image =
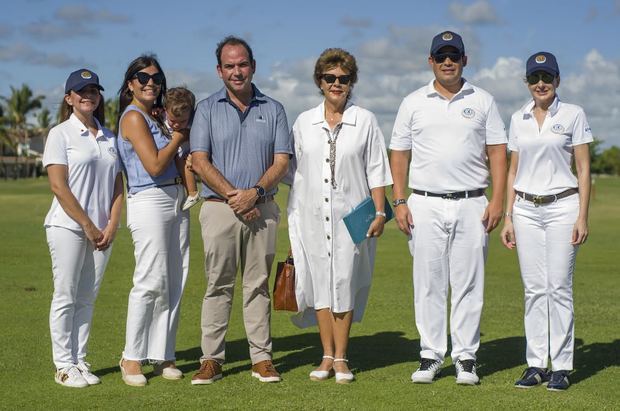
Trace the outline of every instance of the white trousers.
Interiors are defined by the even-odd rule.
[[[127,200],[127,224],[133,239],[136,265],[133,277],[133,286],[129,295],[126,331],[126,343],[123,355],[124,359],[140,361],[148,359],[158,361],[175,360],[176,335],[179,319],[181,298],[188,274],[189,262],[189,213],[180,210],[185,192],[180,184],[161,188],[151,188],[129,196]]]
[[[513,208],[513,223],[515,232],[520,269],[525,291],[525,312],[524,319],[527,344],[526,354],[528,366],[546,368],[550,356],[553,371],[573,369],[574,329],[572,282],[576,255],[578,247],[571,244],[572,230],[579,213],[579,195],[572,195],[550,204],[538,206],[517,196]]]
[[[104,251],[96,251],[83,232],[70,230],[62,227],[50,226],[45,229],[51,257],[54,288],[49,318],[54,363],[57,369],[63,368],[84,361],[87,351],[87,346],[93,313],[94,304],[111,251],[111,247]]]
[[[449,288],[451,288],[451,302],[450,327],[452,346],[451,356],[453,361],[471,359],[475,360],[480,341],[480,320],[483,303],[484,275],[484,266],[487,253],[488,237],[481,219],[488,202],[485,196],[474,198],[454,200],[412,194],[407,201],[413,217],[414,227],[408,244],[413,258],[414,308],[417,329],[420,335],[421,357],[437,360],[443,362],[447,349],[447,301]]]

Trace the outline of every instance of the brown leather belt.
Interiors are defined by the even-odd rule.
[[[267,195],[256,200],[255,204],[261,204],[275,200],[273,195]],[[206,198],[203,200],[210,202],[216,202],[227,203],[227,200],[221,198],[215,197],[208,197],[210,198]]]
[[[537,206],[551,203],[563,198],[570,196],[579,192],[577,188],[571,188],[564,191],[554,195],[536,195],[518,191],[515,190],[516,194],[520,196],[523,200],[529,201],[533,203]]]

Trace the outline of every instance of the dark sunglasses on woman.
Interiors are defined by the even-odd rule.
[[[555,78],[553,75],[546,72],[536,72],[526,76],[526,78],[527,82],[531,85],[535,85],[536,84],[541,80],[545,83],[547,84],[551,84]]]
[[[134,78],[138,80],[140,84],[144,85],[148,84],[149,80],[152,79],[154,84],[157,85],[161,85],[164,79],[164,75],[160,72],[155,73],[151,75],[145,72],[137,72],[134,76]]]
[[[351,80],[351,76],[349,75],[345,75],[337,76],[333,74],[323,74],[322,77],[325,82],[329,84],[333,84],[337,79],[341,85],[348,85]]]

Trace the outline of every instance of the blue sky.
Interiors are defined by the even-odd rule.
[[[278,99],[286,106],[290,125],[299,113],[317,104],[320,99],[311,78],[314,61],[324,48],[345,47],[359,59],[360,79],[354,93],[357,103],[375,112],[388,139],[398,105],[404,96],[429,81],[432,75],[425,62],[432,35],[450,28],[463,35],[469,60],[464,76],[471,82],[491,92],[496,98],[505,120],[528,99],[528,93],[522,81],[525,59],[535,51],[548,50],[557,56],[562,74],[559,94],[564,101],[582,105],[589,117],[594,134],[605,141],[605,145],[620,145],[620,51],[617,41],[620,36],[620,0],[570,1],[497,0],[421,1],[295,1],[267,0],[247,2],[159,1],[110,1],[90,2],[23,0],[4,8],[0,18],[0,95],[9,95],[10,87],[26,83],[37,93],[47,95],[46,104],[55,111],[62,96],[63,85],[69,72],[84,66],[99,73],[107,97],[115,96],[128,62],[143,52],[156,52],[166,73],[169,85],[185,84],[201,99],[222,86],[215,73],[215,44],[226,34],[235,34],[246,38],[253,47],[257,64],[256,84],[263,91]]]

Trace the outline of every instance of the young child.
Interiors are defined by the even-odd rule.
[[[170,89],[166,92],[164,105],[165,111],[165,124],[170,132],[174,131],[178,131],[189,127],[195,104],[195,96],[191,91],[184,87],[176,87]],[[175,159],[176,166],[182,179],[183,184],[187,191],[187,197],[182,207],[183,212],[187,210],[198,203],[200,199],[195,179],[193,173],[186,166],[186,162],[189,151],[189,142],[185,142],[179,149],[179,154]]]

